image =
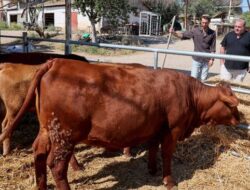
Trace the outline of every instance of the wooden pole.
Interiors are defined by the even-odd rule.
[[[42,29],[43,33],[45,29],[45,20],[44,7],[44,1],[42,4]]]
[[[247,1],[247,2],[249,10],[250,12],[250,1],[248,0]]]
[[[188,0],[185,0],[185,11],[184,24],[185,29],[187,30],[187,23],[188,17],[187,19],[188,15]]]
[[[232,0],[230,0],[229,5],[228,18],[229,23],[230,21],[231,10],[232,4]]]
[[[171,32],[168,37],[167,48],[168,50],[170,42],[172,34]],[[171,28],[175,27],[174,26],[175,21],[176,17],[176,14],[172,19]],[[164,67],[166,58],[167,54],[166,53],[164,59],[161,69],[165,68]]]
[[[71,0],[65,0],[65,18],[66,16],[65,21],[65,55],[67,55],[71,53],[71,48],[70,44],[71,36]]]

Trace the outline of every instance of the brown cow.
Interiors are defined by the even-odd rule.
[[[2,133],[0,137],[0,142],[10,134],[35,95],[35,89],[37,89],[37,110],[40,126],[40,131],[33,145],[35,162],[36,181],[39,189],[46,189],[46,163],[50,166],[56,185],[57,189],[64,190],[70,189],[67,178],[67,167],[75,145],[81,142],[92,145],[102,146],[113,149],[136,145],[148,141],[152,142],[149,152],[149,168],[152,173],[156,171],[156,154],[159,142],[161,146],[163,165],[163,183],[170,189],[174,187],[175,183],[171,176],[171,159],[178,140],[182,140],[190,135],[194,129],[202,124],[218,124],[235,125],[239,123],[239,114],[237,109],[238,99],[227,85],[220,85],[216,87],[206,86],[197,80],[181,73],[167,70],[153,70],[144,68],[128,67],[127,68],[89,64],[77,61],[71,61],[67,65],[65,59],[55,59],[43,65],[36,75],[30,86],[26,99],[12,126]]]
[[[65,58],[78,60],[87,61],[86,58],[76,55],[71,54],[66,56],[58,54],[39,53],[33,52],[35,53],[17,53],[1,54],[0,59],[0,76],[0,87],[1,85],[0,91],[1,105],[3,109],[0,110],[0,115],[2,116],[1,120],[2,126],[2,130],[4,130],[14,118],[21,106],[26,95],[30,82],[34,75],[36,70],[40,67],[39,65],[46,62],[48,60],[54,58]],[[3,155],[7,155],[10,151],[10,137],[3,142]],[[14,64],[8,64],[10,63],[16,63]]]

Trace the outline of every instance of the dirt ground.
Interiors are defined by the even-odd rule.
[[[247,130],[236,128],[229,126],[217,126],[215,129],[208,126],[204,126],[195,131],[191,137],[182,142],[179,142],[173,160],[172,168],[173,176],[178,183],[178,190],[250,190],[250,132]],[[155,176],[149,175],[147,171],[147,155],[146,146],[141,146],[133,148],[133,158],[124,157],[121,152],[108,153],[104,149],[79,145],[75,150],[77,158],[82,167],[82,171],[74,172],[70,167],[68,173],[69,181],[71,188],[75,190],[162,190],[166,188],[162,185],[160,153],[158,159],[158,168],[159,170]],[[9,155],[5,157],[1,156],[1,147],[0,150],[0,190],[10,190],[17,189],[24,190],[33,188],[35,184],[32,150],[31,145],[37,133],[38,126],[36,120],[33,115],[28,114],[22,122],[19,128],[15,131],[13,139],[13,152]],[[125,56],[95,56],[82,53],[78,53],[89,59],[112,62],[133,63],[141,63],[149,66],[153,66],[153,53],[148,53],[138,52],[133,54]],[[185,56],[167,55],[165,68],[166,67],[188,72],[191,67],[191,57]],[[250,123],[250,95],[241,94],[237,94],[240,100],[239,108],[241,116],[241,123]],[[169,48],[190,51],[193,47],[191,40],[183,41],[177,41],[172,42]],[[211,69],[209,81],[215,84],[218,80],[219,66],[219,60],[216,60],[214,65]],[[163,37],[162,43],[153,43],[149,45],[150,47],[165,48],[167,43]],[[49,189],[54,190],[55,188],[54,182],[48,168],[48,179]],[[164,55],[160,55],[159,62],[159,67],[164,60]],[[243,85],[249,88],[250,82],[245,81]],[[56,50],[59,54],[64,52]],[[219,48],[219,39],[217,45]]]

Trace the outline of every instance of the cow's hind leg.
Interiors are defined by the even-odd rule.
[[[3,154],[4,156],[8,154],[9,154],[10,150],[10,145],[11,145],[10,141],[11,143],[10,137],[7,137],[3,142]],[[4,131],[7,127],[8,126],[10,121],[9,122],[10,118],[9,119],[8,115],[7,113],[2,123],[2,131]]]
[[[64,149],[64,147],[56,146],[52,145],[52,147],[51,151],[49,155],[48,164],[52,172],[52,174],[56,184],[56,188],[62,190],[70,190],[70,188],[67,177],[68,166],[69,162],[72,157],[73,153],[73,148],[71,149]]]
[[[48,136],[43,134],[39,133],[36,139],[33,144],[34,158],[35,171],[37,187],[40,190],[46,190],[47,188],[47,180],[46,165],[48,154],[50,148],[50,144]]]
[[[81,167],[78,162],[74,154],[73,153],[70,159],[70,164],[72,168],[74,171],[78,171],[81,170]]]
[[[123,150],[123,154],[127,157],[132,157],[131,150],[131,148],[129,147],[125,147]]]

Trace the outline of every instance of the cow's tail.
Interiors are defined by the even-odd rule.
[[[33,99],[34,101],[35,91],[36,89],[39,84],[42,77],[51,67],[53,63],[53,60],[49,60],[51,61],[48,61],[39,68],[34,76],[34,77],[30,85],[26,96],[22,106],[17,114],[14,119],[12,123],[7,127],[5,129],[1,134],[0,137],[0,143],[2,143],[4,139],[10,136],[12,136],[11,135],[13,131],[14,130],[24,114],[29,108],[32,102]]]

